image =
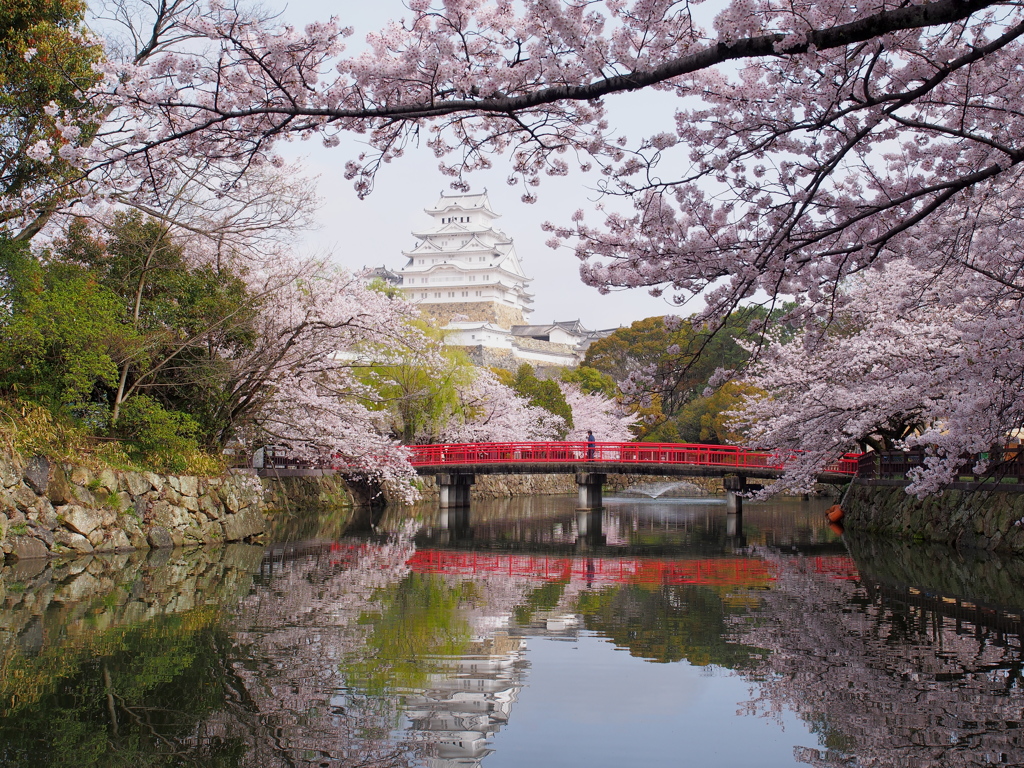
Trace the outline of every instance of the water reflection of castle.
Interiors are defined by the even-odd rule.
[[[526,664],[523,655],[526,640],[499,633],[491,637],[475,641],[458,657],[448,657],[442,660],[443,671],[435,675],[425,690],[414,692],[406,698],[405,715],[417,741],[432,744],[425,764],[431,768],[479,765],[481,760],[492,751],[487,745],[492,736],[509,721],[512,705],[516,702]]]

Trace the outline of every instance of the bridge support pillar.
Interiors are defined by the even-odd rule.
[[[741,515],[743,507],[743,498],[742,493],[746,492],[748,488],[744,477],[740,475],[738,476],[727,476],[723,478],[723,487],[726,491],[727,511],[730,515]]]
[[[599,509],[602,505],[602,488],[608,476],[604,473],[598,473],[585,472],[575,474],[579,492],[579,509]]]
[[[471,493],[471,488],[475,481],[475,475],[469,473],[449,474],[445,473],[436,475],[436,479],[439,492],[439,502],[441,510],[457,507],[466,507],[470,505]]]
[[[743,531],[742,514],[742,506],[739,511],[735,511],[729,510],[727,514],[726,529],[726,535],[730,538],[734,538],[742,536]]]
[[[604,512],[598,509],[581,508],[577,512],[577,539],[576,544],[583,550],[592,545],[602,545],[607,542],[603,530]]]

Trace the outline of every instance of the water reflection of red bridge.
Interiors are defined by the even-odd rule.
[[[476,577],[499,576],[550,581],[584,581],[591,583],[765,587],[776,578],[774,565],[758,558],[733,557],[675,560],[651,558],[622,558],[571,556],[551,556],[532,554],[499,554],[428,549],[420,549],[406,563],[414,572]]]
[[[783,572],[793,569],[827,579],[861,582],[870,594],[889,602],[896,601],[928,610],[955,620],[958,633],[961,621],[978,628],[989,627],[1010,635],[1024,636],[1024,615],[1018,610],[914,586],[885,584],[859,571],[853,558],[846,555],[783,556],[774,562],[754,557],[714,557],[679,559],[648,557],[569,556],[517,553],[512,554],[422,548],[417,550],[405,563],[413,572],[484,578],[497,577],[521,578],[539,581],[575,581],[589,584],[692,585],[762,589],[770,587]],[[263,574],[271,574],[276,561],[297,557],[327,554],[333,566],[348,567],[368,548],[366,544],[309,542],[301,544],[271,545],[264,558]]]

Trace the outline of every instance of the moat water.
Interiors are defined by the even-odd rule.
[[[1021,635],[1024,606],[1024,561],[853,537],[828,527],[820,502],[785,501],[746,506],[741,531],[729,526],[724,504],[716,500],[609,498],[602,513],[577,513],[575,498],[536,497],[475,504],[469,513],[417,509],[418,524],[403,525],[398,514],[384,518],[383,531],[340,537],[296,523],[290,540],[259,548],[247,545],[20,563],[0,569],[0,766],[203,766],[348,768],[586,766],[937,766],[1024,765]]]

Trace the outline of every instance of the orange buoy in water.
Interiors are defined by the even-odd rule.
[[[828,509],[825,514],[828,521],[832,523],[837,523],[843,519],[844,513],[839,504],[835,504]]]

